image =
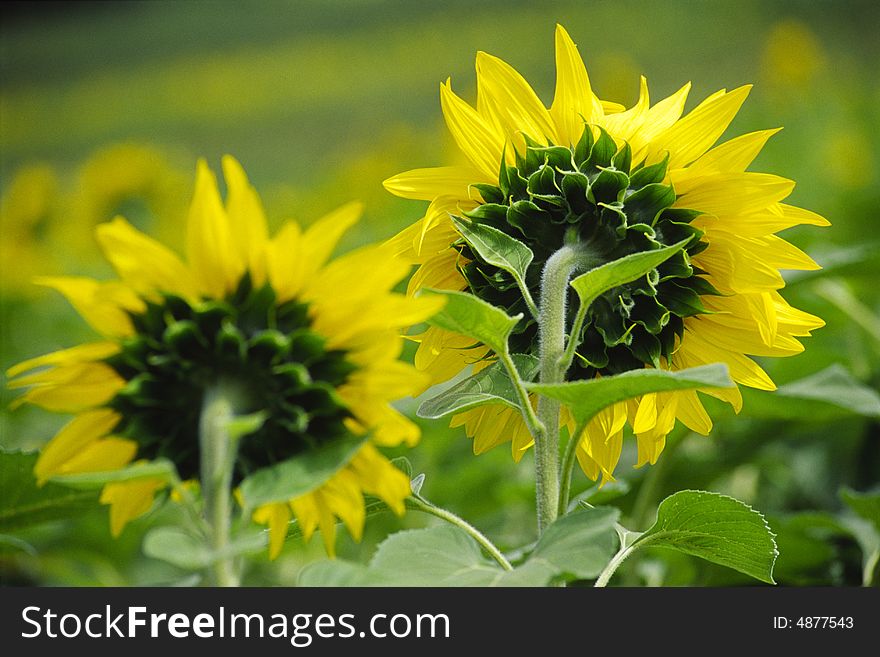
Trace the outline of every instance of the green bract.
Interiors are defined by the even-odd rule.
[[[236,483],[255,471],[300,454],[323,443],[350,436],[343,422],[350,415],[335,391],[354,369],[342,351],[324,349],[325,339],[311,330],[307,305],[293,301],[278,305],[272,287],[253,288],[249,276],[243,277],[236,291],[224,300],[191,303],[178,296],[164,295],[161,300],[149,302],[143,314],[131,314],[136,333],[122,341],[122,351],[107,361],[128,383],[108,405],[123,417],[113,433],[138,442],[138,459],[166,458],[175,464],[182,480],[199,476],[198,423],[203,391],[223,379],[234,381],[238,394],[236,413],[263,412],[263,418],[240,440],[235,473]]]
[[[658,364],[660,358],[670,356],[683,330],[683,318],[706,312],[699,295],[718,294],[689,259],[707,247],[700,230],[689,223],[700,213],[671,206],[677,198],[672,186],[663,184],[668,161],[632,168],[629,144],[617,149],[612,138],[601,128],[597,140],[588,128],[574,149],[557,146],[543,147],[527,139],[525,153],[516,153],[515,165],[502,164],[498,185],[475,185],[486,203],[464,214],[472,223],[454,219],[464,238],[456,246],[468,262],[461,269],[471,293],[511,314],[528,313],[529,299],[520,291],[523,286],[540,305],[540,276],[547,259],[566,243],[589,243],[591,260],[595,267],[634,254],[648,253],[681,243],[681,251],[669,255],[636,279],[604,291],[590,305],[569,379],[588,379],[598,373],[606,375]],[[515,328],[509,346],[513,353],[537,353],[537,321],[528,316]],[[499,232],[520,246],[508,248],[498,257]],[[569,304],[569,313],[573,315],[577,304]]]

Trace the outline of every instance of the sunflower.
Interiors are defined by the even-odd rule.
[[[798,224],[829,225],[822,216],[784,203],[795,183],[779,176],[745,170],[776,130],[752,132],[713,147],[746,99],[751,86],[715,92],[683,117],[689,84],[652,106],[644,76],[637,103],[630,109],[598,99],[592,90],[583,61],[564,27],[556,26],[556,92],[549,110],[512,66],[482,51],[476,57],[477,95],[475,108],[453,93],[449,79],[440,86],[441,108],[451,135],[468,162],[462,165],[411,170],[384,181],[387,189],[400,197],[431,201],[425,216],[390,240],[397,253],[418,268],[408,285],[411,293],[423,287],[467,291],[496,306],[525,316],[511,338],[511,351],[537,354],[537,326],[512,275],[483,260],[463,239],[450,217],[457,216],[496,228],[526,244],[535,254],[524,281],[534,299],[539,299],[541,271],[550,256],[571,240],[587,245],[595,266],[632,254],[687,241],[684,249],[645,277],[607,292],[591,304],[567,380],[583,380],[647,367],[675,370],[717,362],[726,363],[736,383],[763,390],[775,389],[772,380],[750,356],[788,356],[804,350],[797,339],[824,325],[821,319],[791,307],[778,292],[785,285],[779,269],[817,269],[815,261],[774,233]],[[621,451],[624,426],[629,423],[638,441],[638,466],[656,461],[677,419],[697,433],[708,434],[713,425],[696,391],[652,394],[605,409],[578,438],[578,461],[589,478],[611,479]],[[449,379],[468,365],[484,367],[495,355],[466,337],[433,327],[421,335],[415,363],[435,383]],[[509,440],[516,460],[533,443],[514,409],[485,406],[455,416],[451,424],[464,426],[477,454]],[[740,409],[743,402],[738,388],[704,391]],[[571,328],[577,300],[569,299],[568,324]],[[563,423],[574,430],[563,410]]]
[[[320,486],[296,498],[259,506],[252,517],[270,529],[270,555],[279,554],[291,517],[296,517],[307,539],[320,527],[328,551],[333,552],[336,518],[359,540],[365,519],[364,492],[379,497],[400,514],[410,490],[408,478],[379,452],[378,447],[417,443],[419,429],[389,405],[423,385],[423,375],[398,360],[402,348],[401,327],[427,318],[437,304],[389,291],[409,272],[408,265],[392,258],[388,246],[368,246],[327,262],[340,237],[361,216],[360,204],[345,205],[304,230],[289,221],[270,239],[261,203],[239,163],[228,155],[222,160],[228,193],[224,207],[213,172],[201,160],[186,230],[186,261],[121,218],[97,227],[97,241],[120,278],[105,282],[79,277],[42,278],[37,282],[59,291],[104,339],[33,358],[9,369],[10,387],[27,389],[16,403],[28,402],[52,411],[76,415],[44,448],[34,468],[39,483],[58,475],[116,470],[139,461],[170,459],[184,482],[197,478],[200,470],[199,431],[200,407],[209,390],[220,382],[237,387],[241,413],[263,412],[265,419],[258,429],[240,440],[233,475],[233,485],[261,469],[308,452],[337,437],[364,436],[363,443],[343,466]],[[100,500],[110,506],[110,530],[117,536],[128,522],[149,510],[165,481],[147,478],[106,484]]]

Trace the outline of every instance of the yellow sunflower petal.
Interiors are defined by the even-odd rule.
[[[711,418],[705,410],[695,390],[687,390],[685,391],[679,391],[675,393],[677,398],[676,415],[690,430],[703,435],[707,435],[711,432],[713,425]]]
[[[716,362],[721,362],[727,364],[732,379],[738,383],[761,390],[775,390],[776,386],[764,370],[748,357],[743,354],[720,347],[711,340],[711,335],[707,335],[707,332],[686,331],[680,350],[686,350],[699,364],[708,364]]]
[[[300,257],[291,257],[291,254],[299,254],[303,238],[301,230],[297,223],[288,220],[281,228],[275,236],[271,239],[266,248],[266,262],[268,279],[277,297],[278,301],[283,303],[295,296],[303,285],[305,265],[304,259]]]
[[[795,185],[793,181],[771,174],[746,172],[744,173],[716,174],[682,181],[676,184],[673,180],[678,197],[672,206],[698,210],[717,216],[735,215],[744,211],[765,208],[789,196]]]
[[[561,25],[557,24],[555,35],[556,71],[557,76],[554,99],[550,109],[550,114],[555,124],[558,141],[561,145],[574,145],[579,141],[584,129],[584,123],[599,123],[604,115],[602,104],[593,92],[585,66],[576,46],[567,32]]]
[[[360,219],[364,208],[363,204],[359,202],[350,202],[340,207],[319,219],[306,229],[303,235],[303,256],[307,261],[305,276],[309,276],[323,266],[330,257],[344,233]]]
[[[687,169],[694,173],[698,173],[702,175],[709,172],[726,173],[739,173],[744,172],[757,156],[770,138],[782,129],[776,128],[748,133],[734,138],[710,150],[690,165]]]
[[[70,348],[53,352],[29,359],[9,368],[6,373],[10,379],[16,377],[25,372],[47,366],[65,365],[102,360],[120,352],[120,346],[115,342],[104,341],[100,342],[87,343]]]
[[[34,468],[34,472],[39,485],[43,485],[49,478],[61,472],[64,465],[82,451],[85,447],[109,434],[118,423],[120,419],[119,415],[107,408],[83,413],[77,416],[62,428],[41,451]]]
[[[40,277],[33,281],[37,284],[52,288],[61,293],[88,324],[101,334],[114,337],[124,337],[132,334],[133,327],[127,311],[142,312],[145,306],[143,302],[129,287],[117,282],[101,282],[85,277]]]
[[[28,402],[54,412],[75,413],[100,406],[114,397],[125,386],[125,381],[110,367],[102,363],[78,363],[70,365],[59,366],[52,370],[29,375],[10,383],[8,387],[18,387],[33,386],[21,397],[15,400],[15,406]]]
[[[746,85],[727,93],[715,94],[709,97],[683,118],[655,138],[652,154],[649,154],[649,161],[662,160],[662,152],[667,150],[670,154],[669,168],[674,169],[687,165],[705,153],[718,139],[733,119],[750,91],[752,85]]]
[[[333,514],[342,520],[354,540],[359,542],[362,537],[366,514],[363,497],[359,483],[355,474],[345,467],[331,478],[321,489],[323,499]]]
[[[253,521],[259,524],[268,525],[269,537],[269,559],[275,559],[280,554],[286,538],[291,516],[291,510],[288,504],[283,502],[277,502],[264,505],[256,509],[253,514]]]
[[[348,466],[357,477],[364,492],[378,496],[398,515],[402,515],[405,510],[404,500],[411,494],[409,478],[389,461],[372,445],[367,444],[357,453]]]
[[[140,479],[135,481],[108,484],[104,487],[100,499],[101,503],[110,505],[110,515],[111,533],[114,537],[118,537],[129,522],[146,513],[151,508],[155,494],[165,486],[165,481],[157,479]]]
[[[691,87],[689,82],[675,93],[660,101],[648,109],[641,122],[641,126],[630,139],[634,164],[640,163],[644,158],[650,145],[653,140],[676,122],[680,118]],[[658,151],[662,160],[664,150],[661,145]]]
[[[314,491],[289,501],[289,505],[294,514],[303,533],[303,537],[305,541],[309,540],[318,526],[318,521],[319,515],[316,498]]]
[[[265,281],[266,274],[265,249],[268,242],[268,227],[261,201],[256,191],[251,185],[240,163],[233,157],[225,155],[222,160],[222,166],[228,190],[226,204],[226,211],[228,215],[232,245],[239,251],[239,258],[249,269],[255,286],[261,286]]]
[[[604,120],[605,127],[618,142],[623,141],[632,142],[633,137],[642,127],[647,116],[649,108],[649,93],[646,78],[641,75],[640,82],[640,93],[637,103],[631,108],[623,112],[608,116]]]
[[[199,160],[194,197],[189,212],[186,234],[186,250],[187,258],[201,292],[216,298],[221,298],[236,286],[244,271],[245,263],[235,243],[227,214],[220,199],[216,178],[204,160]]]
[[[532,139],[546,143],[547,141],[558,142],[553,121],[549,113],[526,80],[512,67],[501,59],[480,51],[476,58],[476,68],[478,78],[502,124],[507,138],[517,145],[523,144],[521,134],[529,135]],[[495,171],[497,172],[501,160],[496,160]]]
[[[105,256],[125,283],[140,294],[152,294],[158,292],[172,293],[193,300],[198,294],[190,271],[174,253],[162,244],[139,231],[120,216],[112,221],[96,227],[96,236]]]
[[[72,474],[94,472],[106,472],[118,470],[131,462],[137,453],[138,446],[135,441],[114,437],[110,437],[90,442],[60,466],[56,474]]]
[[[424,168],[411,170],[389,178],[382,183],[385,189],[402,198],[431,201],[438,196],[452,196],[458,199],[479,199],[478,192],[471,187],[475,183],[494,183],[498,181],[488,176],[473,167],[457,166],[442,167]]]
[[[452,91],[450,79],[440,85],[441,108],[448,128],[459,149],[482,174],[490,179],[497,179],[500,166],[504,140],[481,115]]]

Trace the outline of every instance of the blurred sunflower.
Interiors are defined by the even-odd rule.
[[[449,80],[440,86],[441,108],[450,131],[468,165],[410,170],[385,181],[386,189],[405,198],[431,201],[425,216],[390,241],[399,255],[418,267],[409,284],[410,293],[424,287],[468,291],[495,305],[526,316],[511,339],[512,352],[537,353],[537,327],[512,276],[481,259],[460,236],[449,216],[459,215],[500,230],[528,245],[535,255],[525,281],[535,299],[539,299],[541,270],[549,257],[571,239],[587,244],[595,265],[687,240],[685,249],[645,277],[604,294],[591,305],[574,363],[565,376],[571,381],[647,367],[676,370],[716,362],[726,363],[736,383],[768,391],[775,387],[769,376],[749,356],[788,356],[804,350],[797,339],[824,325],[821,319],[791,307],[777,291],[785,285],[778,269],[817,269],[816,262],[774,233],[797,224],[829,225],[822,216],[782,203],[795,184],[779,176],[745,171],[775,130],[755,131],[711,148],[735,117],[751,86],[716,92],[682,117],[690,84],[651,106],[644,76],[637,103],[630,109],[600,100],[593,92],[584,64],[566,30],[556,26],[556,89],[552,106],[546,108],[526,81],[504,61],[480,51],[476,57],[477,99],[474,108],[453,93]],[[624,426],[629,422],[638,440],[638,466],[656,461],[677,418],[701,435],[710,432],[712,423],[695,391],[652,394],[604,410],[579,437],[577,459],[590,478],[611,479],[620,455]],[[470,363],[483,368],[494,355],[466,337],[432,327],[421,335],[415,362],[436,383],[452,377]],[[484,406],[453,417],[452,425],[464,425],[477,454],[509,440],[517,461],[533,441],[516,413],[505,407]],[[704,391],[740,409],[743,401],[738,389]],[[577,302],[568,303],[570,328]]]
[[[360,204],[347,204],[304,230],[290,221],[270,240],[261,203],[237,161],[227,156],[222,160],[228,193],[224,208],[213,173],[200,161],[186,232],[186,262],[120,217],[97,227],[97,240],[120,279],[105,283],[82,277],[43,278],[37,282],[58,290],[104,339],[34,358],[9,369],[10,387],[27,389],[17,403],[30,402],[52,411],[77,414],[45,447],[34,469],[40,483],[56,475],[115,470],[135,461],[165,458],[174,463],[182,480],[197,479],[200,470],[199,433],[200,407],[208,391],[221,383],[239,390],[239,413],[265,412],[263,426],[240,440],[233,483],[258,470],[312,450],[337,437],[366,435],[366,442],[329,480],[305,495],[257,508],[253,519],[270,527],[270,555],[279,553],[292,515],[297,518],[307,539],[319,527],[329,552],[333,551],[336,517],[342,520],[356,540],[360,538],[365,516],[363,493],[375,494],[400,514],[409,491],[409,479],[380,454],[377,447],[417,443],[419,429],[389,405],[423,385],[423,376],[397,359],[403,346],[399,328],[424,319],[437,307],[434,300],[411,299],[389,290],[407,274],[408,265],[392,258],[388,247],[364,247],[327,263],[341,235],[360,217]],[[117,536],[128,522],[146,512],[164,483],[154,478],[106,484],[100,500],[110,506],[111,532]]]
[[[0,202],[0,222],[4,229],[0,235],[0,254],[5,265],[4,275],[0,281],[0,292],[26,297],[36,291],[30,280],[39,273],[60,272],[70,265],[82,266],[98,258],[92,237],[92,228],[120,213],[141,228],[148,227],[164,241],[173,241],[179,232],[179,226],[186,213],[188,186],[182,174],[171,166],[159,149],[143,144],[123,143],[103,147],[95,151],[79,166],[73,188],[59,182],[60,177],[53,168],[45,164],[27,164],[14,172]]]
[[[45,271],[54,267],[54,255],[51,249],[46,248],[47,235],[60,202],[57,176],[50,166],[43,164],[32,164],[20,168],[13,175],[0,201],[0,223],[3,229],[0,233],[0,258],[3,264],[3,274],[0,278],[0,292],[7,294],[20,294],[29,287],[31,278],[40,270]]]

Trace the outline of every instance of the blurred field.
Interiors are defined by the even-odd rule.
[[[484,49],[513,64],[549,103],[554,81],[553,28],[562,22],[578,44],[600,97],[630,105],[637,97],[639,73],[647,76],[655,102],[693,80],[688,109],[718,88],[756,83],[730,134],[784,125],[752,167],[797,180],[791,202],[827,216],[833,227],[789,230],[785,237],[813,255],[826,271],[790,280],[787,299],[827,321],[800,356],[762,363],[781,385],[839,364],[868,392],[880,387],[880,247],[876,231],[880,200],[880,6],[873,2],[710,1],[632,2],[396,2],[327,0],[290,2],[141,2],[3,8],[0,47],[0,367],[89,338],[91,332],[62,301],[27,282],[35,273],[108,274],[91,237],[92,226],[120,212],[167,241],[179,243],[197,157],[205,157],[216,170],[223,153],[239,158],[266,203],[271,222],[294,217],[306,224],[351,198],[366,202],[366,216],[341,248],[386,238],[422,214],[424,204],[396,199],[382,189],[380,181],[404,169],[448,163],[454,156],[440,114],[437,85],[451,75],[456,92],[474,99],[473,54]],[[741,417],[715,404],[716,429],[709,440],[680,434],[652,471],[621,466],[620,504],[637,529],[650,524],[656,502],[671,491],[694,487],[729,493],[767,513],[780,536],[779,578],[783,584],[858,584],[864,544],[811,518],[841,513],[840,487],[866,491],[880,483],[880,427],[877,416],[835,407],[788,405],[764,393],[748,395]],[[472,521],[505,546],[532,531],[531,459],[515,467],[504,447],[476,459],[463,432],[426,425],[422,444],[408,455],[418,471],[427,471],[426,494]],[[105,509],[79,520],[42,525],[26,537],[38,556],[0,551],[0,571],[24,580],[55,584],[123,584],[173,581],[175,572],[140,555],[139,536],[157,517],[139,520],[109,549]],[[682,558],[657,555],[633,564],[630,581],[739,584],[739,575]],[[6,410],[11,394],[0,391],[0,446],[36,450],[62,421],[31,409]],[[261,564],[251,576],[254,583],[291,583],[303,562],[320,556],[318,540],[307,547],[291,544],[277,564]],[[342,556],[368,556],[377,539],[401,523],[422,524],[424,518],[370,520],[363,545],[342,544]]]

